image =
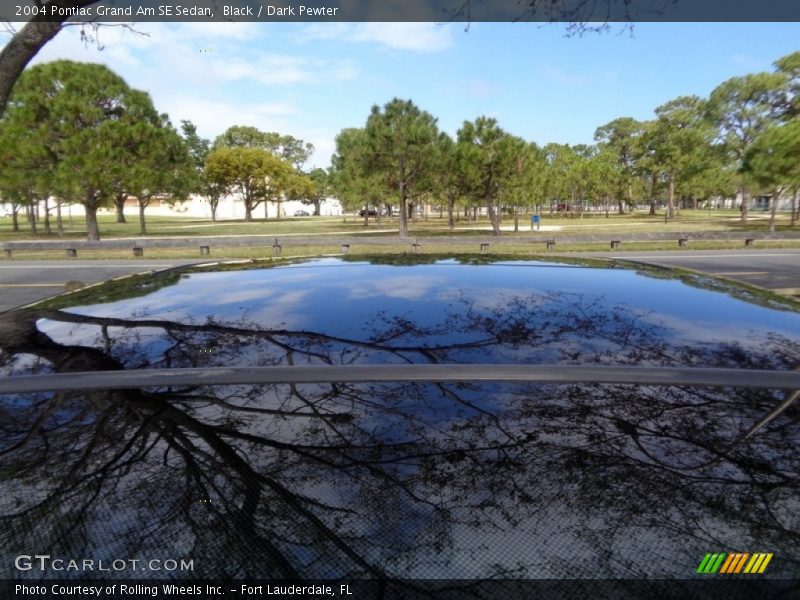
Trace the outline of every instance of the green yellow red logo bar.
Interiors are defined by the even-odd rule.
[[[767,566],[773,557],[773,553],[706,553],[696,572],[700,574],[763,574]]]

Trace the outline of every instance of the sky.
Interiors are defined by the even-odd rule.
[[[132,86],[150,92],[157,110],[167,113],[177,127],[184,118],[195,122],[201,135],[212,140],[231,125],[248,125],[297,137],[315,145],[316,150],[307,167],[328,167],[337,135],[345,127],[363,127],[372,105],[383,105],[394,98],[409,99],[438,119],[439,128],[454,136],[463,122],[483,115],[496,118],[504,130],[537,143],[592,143],[596,128],[620,116],[649,119],[658,105],[684,94],[706,96],[721,82],[731,77],[771,69],[773,61],[800,48],[800,23],[639,23],[631,32],[618,27],[607,33],[568,37],[564,25],[527,23],[474,23],[466,30],[463,24],[401,23],[139,23],[131,31],[118,26],[99,29],[99,46],[81,42],[78,27],[67,27],[37,55],[35,64],[62,58],[106,64]]]

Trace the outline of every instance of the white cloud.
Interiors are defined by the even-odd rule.
[[[316,56],[306,48],[300,56],[286,53],[271,53],[255,44],[245,43],[246,52],[238,40],[248,40],[260,32],[245,23],[232,23],[224,27],[232,37],[212,39],[206,36],[206,24],[192,23],[172,24],[140,23],[135,26],[138,33],[119,27],[104,27],[99,30],[102,50],[95,44],[82,44],[77,27],[71,27],[54,38],[34,60],[39,63],[62,59],[105,64],[124,78],[131,86],[149,91],[158,110],[167,113],[177,127],[182,120],[191,120],[197,127],[200,135],[212,140],[230,126],[246,124],[265,130],[290,134],[313,143],[316,149],[308,166],[326,167],[334,150],[335,131],[309,125],[300,113],[297,100],[307,93],[308,86],[351,80],[358,76],[358,70],[350,61]]]
[[[355,79],[359,73],[352,61],[260,52],[256,49],[243,51],[237,42],[251,39],[263,32],[255,28],[256,23],[183,23],[176,26],[156,23],[135,24],[135,31],[121,27],[102,27],[97,31],[98,43],[82,43],[77,28],[69,28],[51,41],[35,59],[36,63],[60,59],[107,64],[136,87],[145,87],[154,92],[158,89],[180,88],[188,83],[212,88],[222,82],[242,81],[262,85],[321,84]],[[217,28],[230,32],[230,37],[218,36]]]
[[[290,134],[313,144],[315,151],[304,168],[309,169],[316,167],[325,168],[330,164],[331,157],[335,150],[335,138],[337,131],[326,131],[304,127],[302,115],[294,104],[286,100],[281,100],[269,102],[243,103],[239,100],[223,98],[213,99],[197,97],[185,94],[177,94],[157,98],[156,103],[160,110],[167,112],[175,125],[179,126],[181,120],[189,120],[196,125],[200,136],[212,140],[232,125],[246,125],[253,126],[263,131],[276,131],[281,133]]]
[[[441,279],[433,276],[412,276],[394,276],[379,280],[357,282],[353,283],[349,289],[349,298],[353,300],[360,300],[373,297],[382,297],[399,298],[411,300],[418,300],[432,295],[433,291],[442,285]]]
[[[210,76],[217,80],[228,81],[244,80],[267,85],[278,85],[304,83],[324,83],[333,81],[354,79],[358,73],[357,69],[351,64],[345,61],[333,61],[317,59],[310,59],[293,56],[268,54],[255,54],[247,57],[210,59],[206,67],[206,77]]]
[[[87,34],[92,35],[92,40],[81,41],[80,30],[76,27],[68,27],[47,44],[33,59],[32,64],[38,64],[55,60],[64,59],[80,62],[93,62],[113,65],[114,71],[119,71],[123,68],[139,66],[141,62],[135,55],[137,50],[152,45],[152,38],[138,30],[133,30],[120,26],[104,26],[95,31],[87,28]]]
[[[335,137],[339,131],[329,131],[325,132],[317,131],[312,131],[301,137],[305,140],[313,144],[315,150],[306,167],[308,169],[317,167],[322,168],[326,168],[331,162],[331,158],[335,151]]]
[[[246,104],[236,100],[199,98],[191,95],[171,95],[158,98],[158,105],[161,110],[165,110],[176,124],[183,120],[190,120],[197,126],[199,135],[213,139],[230,126],[245,124],[253,126],[265,131],[278,131],[287,132],[293,129],[289,118],[296,113],[295,107],[287,101],[262,102]]]
[[[305,34],[309,40],[320,39],[333,39],[345,42],[372,43],[394,50],[405,50],[419,52],[438,52],[454,46],[454,40],[451,26],[427,22],[421,23],[399,23],[371,22],[354,24],[339,23],[311,25],[305,29]]]

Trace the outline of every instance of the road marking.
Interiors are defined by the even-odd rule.
[[[791,287],[787,288],[775,288],[771,290],[780,294],[794,296],[800,296],[800,287]]]
[[[26,284],[0,284],[0,288],[16,288],[39,287],[63,287],[67,284],[61,283],[30,283]]]

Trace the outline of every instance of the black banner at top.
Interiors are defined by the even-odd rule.
[[[796,0],[296,0],[89,0],[0,0],[0,19],[17,22],[29,20],[103,22],[176,22],[185,21],[218,22],[233,21],[278,22],[570,22],[584,23],[764,21],[800,21],[800,3]]]

